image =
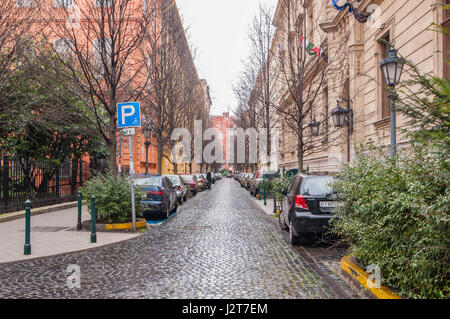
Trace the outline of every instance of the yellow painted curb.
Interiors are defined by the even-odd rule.
[[[106,230],[132,230],[133,228],[133,224],[131,223],[121,223],[117,224],[106,224],[105,227]],[[136,227],[137,229],[146,227],[146,220],[140,220],[136,222]]]
[[[353,260],[349,254],[341,259],[341,268],[365,287],[368,290],[379,299],[401,299],[401,297],[395,294],[393,291],[386,287],[382,286],[380,288],[374,287],[370,288],[367,282],[370,275],[358,266]]]

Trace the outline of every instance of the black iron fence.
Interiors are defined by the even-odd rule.
[[[0,214],[8,212],[17,211],[25,209],[25,201],[30,198],[33,207],[39,207],[75,200],[77,195],[78,188],[84,185],[91,175],[90,170],[89,163],[79,160],[73,160],[58,166],[50,165],[34,165],[27,161],[14,159],[4,156],[0,162]]]

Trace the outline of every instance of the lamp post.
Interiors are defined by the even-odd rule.
[[[149,136],[150,138],[150,133],[151,129],[149,125],[145,125],[143,128],[144,135],[145,139],[146,139],[144,144],[146,149],[146,166],[145,175],[148,175],[148,150],[150,145]]]
[[[347,106],[343,109],[340,105],[340,101],[337,99],[337,107],[331,111],[331,114],[334,126],[338,128],[342,128],[346,125],[348,126],[347,135],[347,158],[350,163],[350,142],[351,134],[353,131],[353,111],[350,107],[351,100],[347,99],[343,99],[343,101],[347,102]]]
[[[309,126],[311,130],[311,136],[316,136],[316,138],[319,134],[320,123],[318,122],[314,119],[313,121],[309,123]]]
[[[391,111],[390,122],[391,148],[391,158],[394,159],[396,155],[396,116],[395,103],[397,99],[397,95],[395,90],[395,86],[399,83],[402,74],[404,63],[402,59],[397,56],[397,51],[392,44],[388,53],[388,57],[384,59],[380,62],[380,67],[382,71],[386,81],[388,87],[389,93],[388,97],[390,102],[390,107]]]

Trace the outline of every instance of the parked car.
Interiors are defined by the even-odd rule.
[[[176,191],[178,203],[182,206],[183,201],[187,201],[187,193],[188,189],[186,185],[182,182],[181,176],[177,175],[165,175],[168,177]]]
[[[204,189],[209,188],[207,189],[211,189],[211,184],[208,180],[207,178],[207,174],[201,174],[202,178],[203,176],[204,185]]]
[[[222,175],[219,173],[215,173],[217,174],[214,174],[217,181],[222,179]]]
[[[250,193],[254,196],[255,196],[260,193],[260,186],[263,181],[267,182],[274,178],[278,178],[279,176],[279,172],[274,171],[270,171],[260,170],[253,174],[253,177],[251,183],[250,189]]]
[[[198,188],[197,184],[198,184],[196,176],[194,174],[190,174],[188,175],[181,175],[181,178],[183,182],[187,187],[188,191],[194,196],[198,193]]]
[[[290,240],[292,244],[297,244],[305,242],[313,233],[323,233],[327,231],[329,226],[329,222],[335,210],[340,204],[330,185],[333,181],[333,176],[310,176],[302,174],[297,174],[291,181],[286,190],[282,190],[285,197],[282,203],[282,210],[279,216],[279,225],[284,230],[289,230]]]
[[[229,178],[233,177],[232,176],[232,174],[231,173],[227,173],[226,177]]]
[[[246,177],[244,179],[244,186],[246,190],[250,190],[251,182],[253,178],[253,173],[248,173]]]
[[[202,175],[203,174],[195,174],[195,175],[197,179],[197,189],[198,191],[202,191],[205,190],[206,186],[205,188],[205,181]]]
[[[248,173],[241,173],[239,177],[238,178],[238,182],[239,182],[241,187],[244,187],[244,184],[243,183],[245,178],[247,174]]]
[[[162,218],[168,218],[171,212],[176,212],[178,204],[176,191],[170,181],[166,176],[156,175],[151,175],[145,177],[137,178],[134,182],[136,187],[140,188],[145,194],[144,198],[141,199],[141,204],[143,204],[144,209],[143,216],[148,220],[158,220]]]

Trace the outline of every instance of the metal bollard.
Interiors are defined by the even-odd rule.
[[[91,200],[91,243],[95,243],[97,242],[96,231],[96,221],[95,202],[95,197],[96,196],[92,195]]]
[[[31,253],[30,234],[30,223],[31,211],[30,213],[31,207],[31,201],[29,200],[28,199],[25,203],[26,207],[25,226],[25,240],[24,251],[24,255],[30,255]]]
[[[266,184],[264,181],[263,189],[264,195],[263,193],[264,197],[264,204],[266,207],[267,203],[266,198],[267,200],[266,193]]]
[[[81,231],[82,229],[81,217],[82,213],[82,192],[80,189],[78,192],[78,218],[77,227],[77,231]]]

